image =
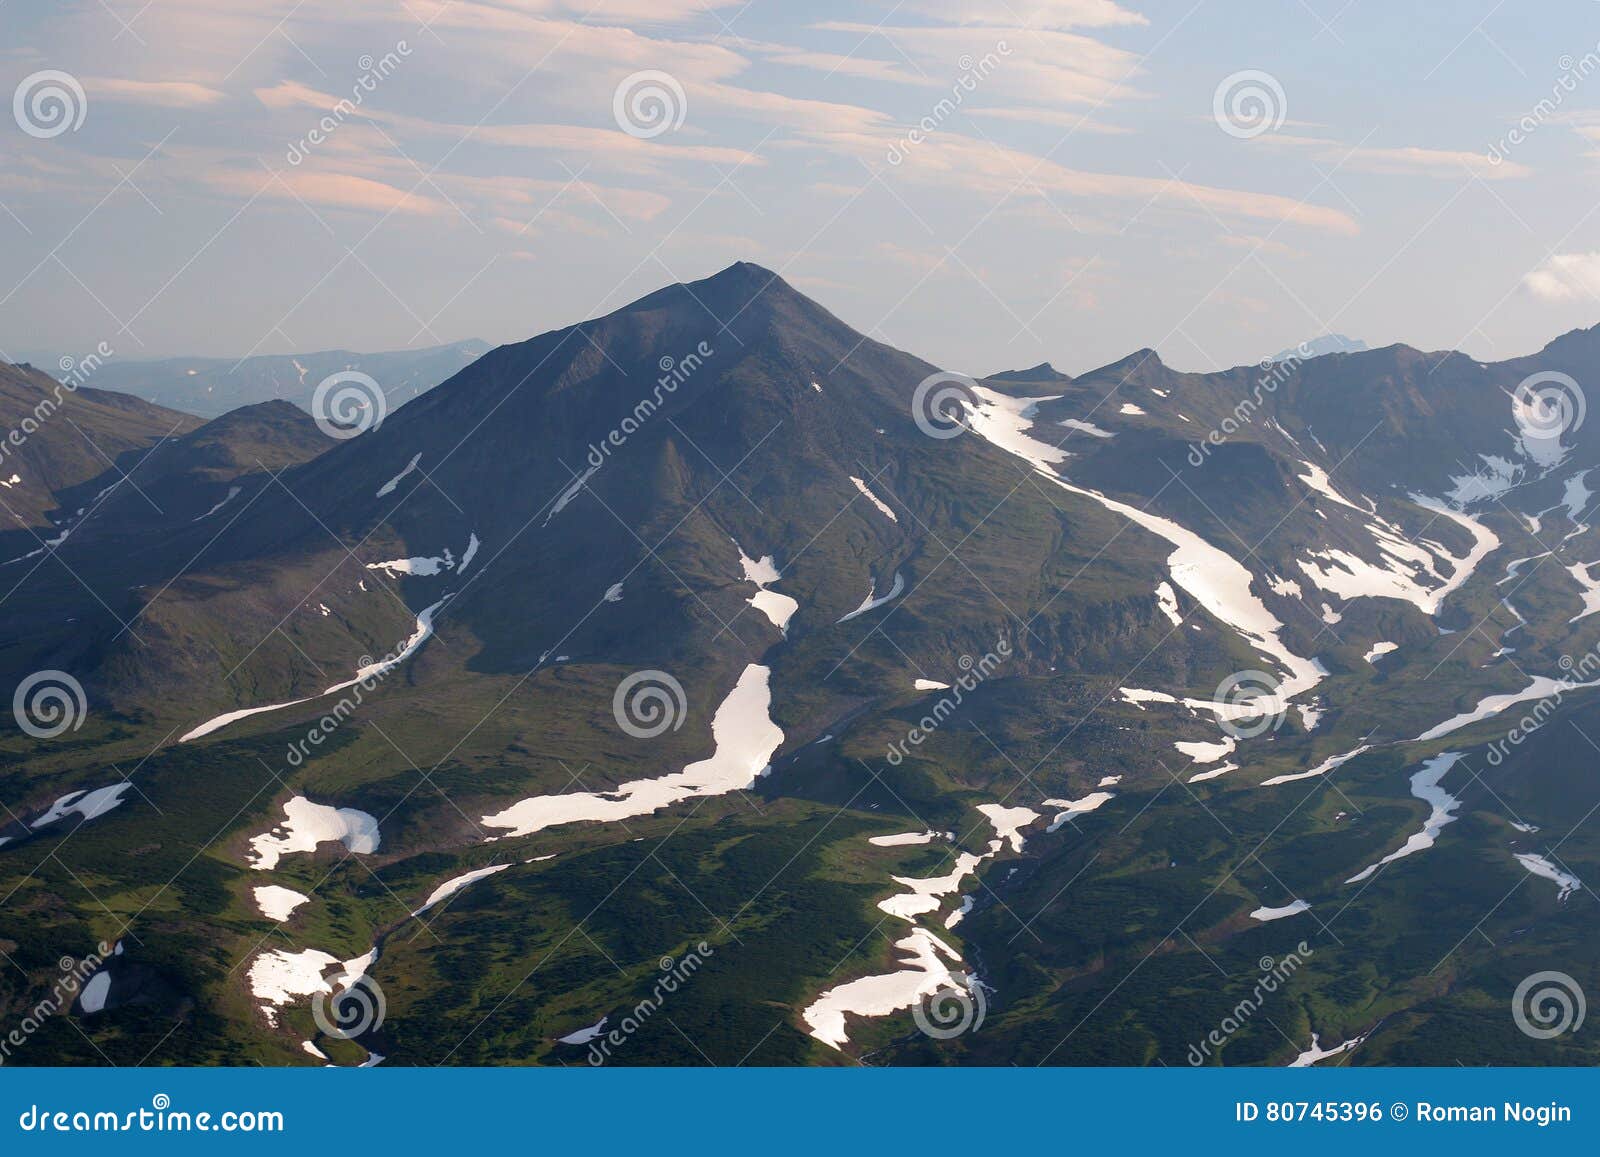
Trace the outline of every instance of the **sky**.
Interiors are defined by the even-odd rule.
[[[704,277],[738,259],[769,266],[856,328],[946,368],[976,375],[1048,361],[1074,374],[1152,346],[1171,367],[1202,370],[1245,364],[1326,332],[1500,359],[1535,351],[1561,332],[1600,321],[1600,3],[1576,0],[1527,7],[1494,0],[1418,3],[1401,0],[820,0],[339,0],[0,0],[0,95],[13,94],[11,117],[0,116],[0,359],[108,348],[116,358],[415,348],[470,338],[508,343],[611,311],[665,284]]]

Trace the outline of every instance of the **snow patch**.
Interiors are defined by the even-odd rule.
[[[417,577],[430,577],[455,568],[455,559],[447,547],[441,556],[418,556],[366,564],[366,569],[383,571],[394,577],[405,575]]]
[[[236,721],[253,716],[307,703],[315,699],[338,693],[358,684],[375,680],[385,675],[409,659],[433,634],[433,620],[436,612],[452,595],[446,596],[418,613],[415,630],[391,656],[358,668],[355,677],[327,688],[318,695],[281,703],[237,710],[213,717],[180,736],[179,742],[187,742],[212,733]]]
[[[599,468],[591,465],[568,486],[556,500],[545,520],[544,525],[548,526],[551,520],[565,509],[584,487]]]
[[[1411,795],[1430,805],[1430,813],[1421,832],[1411,835],[1403,846],[1346,880],[1346,884],[1364,881],[1385,865],[1432,847],[1440,831],[1457,818],[1454,812],[1461,802],[1438,786],[1444,776],[1463,756],[1458,752],[1444,752],[1425,761],[1422,768],[1411,777]]]
[[[578,1030],[565,1036],[558,1038],[559,1043],[574,1045],[587,1044],[602,1035],[609,1020],[609,1016],[601,1018],[596,1024]]]
[[[1346,498],[1335,489],[1327,472],[1319,466],[1308,461],[1302,461],[1301,465],[1305,468],[1306,473],[1296,476],[1311,489],[1336,503],[1343,505],[1365,515],[1371,512]]]
[[[1076,816],[1087,814],[1096,810],[1115,797],[1115,793],[1108,791],[1098,790],[1077,800],[1053,799],[1045,799],[1041,806],[1061,808],[1045,831],[1052,834]]]
[[[289,919],[295,909],[309,901],[310,897],[286,887],[278,885],[266,885],[253,888],[253,896],[259,910],[268,918],[280,922]]]
[[[279,949],[265,952],[256,957],[246,974],[254,997],[264,1002],[262,1010],[269,1024],[277,1026],[277,1009],[297,997],[332,992],[332,988],[322,976],[325,969],[340,962],[328,953],[311,948],[297,953]]]
[[[375,497],[384,497],[393,492],[401,481],[416,470],[422,455],[420,451],[414,455],[403,469],[380,487],[376,492]]]
[[[109,992],[111,977],[110,972],[102,969],[90,977],[79,997],[80,1007],[84,1013],[95,1013],[103,1010]]]
[[[1584,564],[1574,564],[1565,568],[1580,586],[1580,593],[1583,603],[1583,609],[1576,615],[1569,619],[1569,623],[1576,622],[1600,610],[1600,579],[1596,579],[1593,574],[1593,568],[1600,565],[1600,561]]]
[[[1371,745],[1364,744],[1351,751],[1329,757],[1310,769],[1302,772],[1277,776],[1264,780],[1261,786],[1274,786],[1321,776],[1331,771],[1359,755],[1371,749]]]
[[[920,833],[914,832],[870,837],[868,841],[872,845],[882,847],[891,847],[926,844],[938,838],[940,833],[929,831]]]
[[[1483,697],[1471,711],[1458,714],[1426,731],[1415,740],[1425,742],[1442,737],[1470,724],[1488,718],[1518,703],[1550,696],[1556,697],[1577,689],[1600,686],[1600,680],[1578,683],[1538,675],[1522,690]]]
[[[1219,767],[1191,775],[1187,782],[1192,783],[1202,782],[1217,778],[1233,770],[1238,770],[1239,765],[1231,761]]]
[[[1237,742],[1233,736],[1226,735],[1218,742],[1191,741],[1174,742],[1175,749],[1189,757],[1193,763],[1200,764],[1212,763],[1224,758],[1235,750]]]
[[[272,870],[283,855],[301,852],[314,852],[320,843],[337,841],[343,843],[350,853],[369,854],[376,852],[381,841],[376,819],[368,813],[353,808],[341,808],[313,803],[304,796],[295,796],[284,804],[285,822],[250,840],[253,851],[249,866],[258,870]]]
[[[881,597],[876,597],[876,588],[874,583],[869,589],[869,593],[860,606],[839,619],[836,623],[844,623],[888,603],[899,596],[904,590],[904,582],[903,575],[897,571],[894,577],[892,588],[887,594]]]
[[[787,595],[768,590],[767,586],[780,580],[782,576],[770,553],[757,560],[751,559],[735,541],[744,578],[758,586],[757,592],[745,601],[763,614],[786,638],[788,625],[799,606],[798,601]]]
[[[510,864],[500,864],[474,870],[452,878],[437,886],[420,907],[409,914],[414,918],[419,916],[451,897],[474,882],[505,870]]]
[[[1269,922],[1295,915],[1309,910],[1310,906],[1306,901],[1297,899],[1287,905],[1279,907],[1259,907],[1249,913],[1250,918],[1258,921]]]
[[[1174,626],[1181,625],[1183,621],[1175,594],[1169,582],[1162,581],[1156,588],[1156,592],[1160,609]]]
[[[1040,813],[1025,807],[1007,808],[998,804],[983,804],[975,809],[986,817],[994,827],[999,838],[1010,843],[1012,852],[1022,853],[1025,841],[1020,833],[1022,829],[1040,818]]]
[[[198,522],[214,514],[224,506],[235,498],[242,492],[242,488],[238,486],[231,486],[224,498],[219,501],[203,514],[191,521]]]
[[[88,791],[80,790],[69,793],[59,798],[46,813],[30,825],[34,831],[56,822],[68,815],[77,814],[83,823],[105,814],[120,805],[124,793],[132,787],[131,781],[124,782]]]
[[[648,814],[688,798],[720,795],[753,785],[783,741],[784,733],[771,719],[770,668],[752,663],[746,666],[735,687],[718,707],[711,723],[715,749],[712,755],[662,778],[632,781],[605,792],[580,792],[527,798],[483,819],[485,826],[506,829],[506,836],[524,836],[554,826],[582,821],[613,822]]]
[[[898,523],[898,518],[894,511],[871,490],[863,479],[855,476],[850,476],[850,480],[860,492],[864,496],[882,513],[892,521]]]
[[[1553,881],[1558,887],[1558,902],[1563,902],[1576,890],[1581,889],[1583,885],[1577,877],[1566,872],[1542,855],[1530,853],[1515,854],[1516,860],[1529,872],[1533,875]]]
[[[1352,1050],[1364,1041],[1365,1036],[1357,1036],[1329,1049],[1320,1048],[1320,1038],[1313,1032],[1311,1047],[1297,1056],[1288,1067],[1310,1067],[1319,1061],[1333,1057]]]
[[[915,1006],[924,998],[945,989],[968,990],[971,984],[964,975],[952,973],[946,961],[959,963],[961,958],[956,951],[932,933],[917,927],[893,946],[905,955],[900,970],[884,975],[863,977],[823,992],[802,1014],[811,1036],[839,1050],[849,1040],[845,1016],[880,1017]]]

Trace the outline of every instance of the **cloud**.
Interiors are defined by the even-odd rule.
[[[839,74],[900,84],[925,86],[936,83],[927,77],[911,74],[901,65],[894,62],[837,53],[805,50],[782,46],[771,46],[763,51],[770,63],[806,69],[830,76]]]
[[[394,212],[415,215],[440,215],[451,211],[444,202],[379,181],[350,174],[302,169],[281,170],[274,175],[258,170],[224,168],[203,173],[201,179],[215,189],[232,194],[304,202],[312,206],[380,213]]]
[[[1125,127],[1100,123],[1089,119],[1088,113],[1017,105],[1008,107],[986,108],[971,108],[967,110],[969,115],[977,117],[1049,125],[1066,128],[1078,132],[1101,135],[1125,135],[1134,131]]]
[[[906,10],[952,23],[997,25],[1018,24],[1031,29],[1062,29],[1074,27],[1101,28],[1148,25],[1147,19],[1139,13],[1123,8],[1112,0],[908,0]]]
[[[310,107],[326,111],[340,99],[293,81],[286,80],[270,87],[258,87],[253,90],[254,96],[267,108],[276,110],[291,107]]]
[[[1536,297],[1551,301],[1563,301],[1586,297],[1600,299],[1600,252],[1552,255],[1538,268],[1524,276],[1523,283]]]
[[[1485,153],[1413,147],[1358,149],[1348,165],[1368,172],[1403,175],[1416,174],[1439,176],[1459,176],[1464,172],[1489,179],[1509,179],[1527,177],[1533,172],[1527,166],[1507,161],[1493,165]]]
[[[579,58],[602,62],[606,93],[624,74],[653,67],[671,72],[683,80],[691,78],[722,79],[741,73],[749,63],[743,56],[721,45],[691,40],[671,40],[640,34],[629,28],[567,19],[491,6],[471,0],[412,0],[411,6],[417,18],[430,24],[434,30],[451,29],[485,34],[472,52],[487,52],[511,58],[530,74],[559,67],[576,65]]]
[[[587,159],[627,168],[631,171],[669,161],[729,166],[764,163],[758,155],[739,148],[681,143],[663,138],[642,140],[612,127],[595,127],[549,124],[525,124],[473,126],[422,121],[414,118],[401,118],[402,126],[418,131],[444,134],[454,138],[505,147],[562,151]]]
[[[434,28],[481,34],[471,53],[478,62],[489,56],[514,62],[521,72],[515,87],[535,74],[552,86],[552,99],[609,118],[614,90],[632,72],[661,69],[674,77],[686,92],[689,123],[709,112],[774,126],[865,130],[886,119],[881,112],[858,106],[743,87],[728,83],[750,70],[749,58],[720,43],[650,37],[627,28],[539,16],[464,0],[415,0],[410,4],[420,19],[434,21]]]
[[[215,88],[193,82],[177,81],[143,81],[129,78],[89,77],[82,81],[91,98],[169,108],[186,108],[203,107],[224,99],[226,94]]]
[[[1297,258],[1307,256],[1304,252],[1280,241],[1268,237],[1246,234],[1223,234],[1215,239],[1222,244],[1234,247],[1248,249],[1253,253],[1259,252]]]
[[[495,0],[495,6],[534,15],[570,14],[588,23],[615,24],[663,24],[683,22],[705,16],[709,11],[742,5],[746,0]]]
[[[1066,32],[1020,27],[1014,24],[954,27],[888,27],[849,22],[826,22],[818,28],[866,37],[881,37],[906,57],[917,62],[940,87],[952,88],[966,76],[972,80],[968,95],[1003,105],[1018,100],[1037,105],[1096,104],[1136,94],[1127,82],[1140,73],[1139,56],[1088,37]]]
[[[980,195],[992,202],[1042,200],[1054,205],[1056,197],[1133,204],[1139,213],[1147,206],[1296,225],[1352,236],[1360,231],[1356,221],[1345,212],[1285,196],[1199,184],[1182,180],[1080,170],[992,142],[981,141],[947,130],[935,130],[913,145],[885,134],[818,133],[813,142],[824,149],[853,153],[888,181],[908,181],[946,191],[958,188]],[[891,146],[902,159],[898,165],[883,165]]]
[[[599,185],[591,181],[530,178],[516,175],[472,176],[438,174],[434,178],[454,200],[483,208],[499,217],[516,219],[520,224],[551,213],[559,203],[598,209],[598,220],[615,230],[615,218],[651,220],[670,206],[670,199],[655,190],[632,190]]]
[[[1567,124],[1572,130],[1590,144],[1600,143],[1600,115],[1593,112],[1574,112],[1561,115],[1555,119],[1559,122]]]
[[[1344,169],[1386,175],[1419,175],[1457,178],[1469,174],[1488,179],[1514,179],[1530,176],[1533,171],[1526,166],[1508,161],[1494,164],[1485,153],[1409,146],[1399,147],[1383,147],[1349,146],[1328,138],[1269,133],[1256,138],[1258,142],[1276,147],[1303,148],[1314,152],[1317,160]]]
[[[382,111],[372,106],[349,107],[344,115],[378,124],[401,135],[445,137],[452,145],[469,142],[504,147],[569,153],[585,162],[596,162],[632,172],[670,162],[732,166],[764,163],[758,155],[735,147],[684,143],[676,136],[648,139],[637,138],[609,125],[600,127],[542,123],[468,125]],[[273,86],[255,89],[254,94],[263,105],[274,110],[302,107],[328,114],[342,99],[289,80]]]

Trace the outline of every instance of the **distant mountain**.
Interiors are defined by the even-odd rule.
[[[1351,353],[1365,351],[1370,348],[1365,342],[1350,338],[1342,334],[1327,334],[1302,343],[1294,347],[1280,351],[1268,360],[1275,362],[1311,358],[1336,353]]]
[[[391,411],[447,379],[491,348],[485,342],[471,340],[433,347],[364,354],[340,350],[291,355],[265,355],[243,358],[174,358],[151,361],[108,360],[95,374],[96,386],[131,394],[158,404],[205,417],[215,417],[235,408],[274,399],[285,399],[307,410],[317,385],[332,373],[355,369],[370,375],[383,387]]]
[[[160,539],[237,503],[236,509],[251,504],[273,475],[313,459],[337,443],[322,432],[308,413],[287,401],[277,400],[238,408],[147,450],[128,451],[98,477],[85,485],[58,493],[63,513],[74,511],[60,526],[73,526],[74,548],[92,547],[96,542],[124,540],[131,535]],[[76,522],[91,509],[95,516]]]
[[[126,395],[84,385],[69,376],[66,385],[30,364],[0,366],[0,535],[16,527],[51,527],[47,513],[57,507],[56,495],[104,475],[122,454],[143,452],[164,439],[188,432],[202,425],[198,418]]]
[[[1060,373],[1047,361],[1029,369],[1004,371],[990,375],[984,380],[1011,383],[1032,383],[1069,382],[1073,379],[1068,375]]]
[[[104,1011],[47,1018],[24,1055],[53,1063],[180,1063],[584,1064],[600,1023],[620,1024],[672,966],[697,957],[665,1016],[640,1017],[611,1063],[1282,1065],[1349,1040],[1349,1064],[1600,1063],[1600,1038],[1531,1039],[1504,1008],[1519,978],[1558,966],[1593,986],[1600,937],[1574,889],[1600,876],[1600,828],[1572,822],[1594,806],[1592,734],[1600,734],[1591,472],[1600,470],[1600,421],[1533,430],[1511,397],[1534,373],[1600,381],[1600,331],[1574,331],[1532,356],[1496,363],[1402,346],[1201,374],[1173,371],[1149,348],[1072,378],[1044,366],[970,383],[858,333],[768,270],[742,263],[596,318],[495,349],[358,437],[322,440],[284,403],[233,412],[77,484],[73,496],[127,474],[98,515],[30,561],[0,566],[0,690],[42,671],[67,672],[86,691],[82,728],[49,740],[20,727],[0,731],[0,888],[27,898],[8,908],[0,1007],[23,1008],[82,944],[123,939]],[[385,1022],[344,1040],[312,1012],[338,969],[355,970],[387,995]],[[930,1031],[934,996],[982,1031]],[[129,407],[129,450],[153,443],[150,413]],[[1266,1008],[1260,980],[1294,954]]]

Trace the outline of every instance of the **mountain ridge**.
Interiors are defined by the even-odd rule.
[[[716,1053],[774,1063],[1148,1063],[1183,1055],[1291,933],[1317,945],[1272,1027],[1243,1028],[1225,1063],[1284,1063],[1311,1040],[1366,1036],[1354,1059],[1516,1056],[1517,1039],[1477,1023],[1465,1043],[1438,1027],[1488,999],[1509,959],[1530,963],[1574,933],[1554,895],[1520,893],[1496,912],[1487,949],[1462,934],[1528,873],[1507,850],[1532,847],[1496,810],[1514,798],[1519,823],[1553,825],[1584,798],[1561,728],[1445,787],[1464,803],[1448,833],[1357,889],[1347,881],[1402,846],[1429,813],[1411,778],[1444,749],[1480,753],[1505,725],[1478,703],[1511,700],[1592,644],[1586,585],[1571,571],[1597,549],[1583,476],[1600,465],[1600,441],[1575,426],[1544,460],[1515,428],[1509,393],[1542,362],[1434,358],[1403,347],[1305,360],[1265,380],[1261,366],[1182,374],[1145,349],[1073,380],[956,383],[946,412],[913,409],[934,365],[861,335],[768,270],[745,263],[494,350],[361,434],[332,438],[284,402],[231,412],[154,450],[202,513],[117,492],[118,517],[54,546],[5,604],[0,663],[13,682],[47,665],[79,678],[92,709],[66,744],[0,735],[0,790],[30,826],[0,828],[0,868],[47,894],[11,932],[46,970],[73,939],[131,931],[128,952],[205,1011],[192,1026],[129,1004],[84,1023],[108,1057],[136,1059],[162,1038],[178,1057],[305,1059],[308,1038],[346,1062],[573,1062],[566,1035],[638,1000],[632,982],[705,926],[717,952],[673,1016]],[[257,985],[263,958],[280,951],[356,961],[390,994],[390,1024],[337,1047],[316,1031],[306,999]],[[911,1032],[910,1004],[859,1004],[852,983],[944,985],[978,973],[990,1008],[983,1032],[938,1042]],[[262,868],[254,851],[296,801],[363,812],[383,834],[368,851],[328,843]],[[103,907],[58,869],[46,816],[66,792],[107,787],[106,766],[137,767],[138,790],[73,833],[72,858],[108,891]],[[665,674],[678,689],[672,725],[644,739],[622,725],[624,684]],[[1289,687],[1281,713],[1260,733],[1230,731],[1224,687],[1242,675]],[[291,920],[264,923],[252,890],[269,881],[311,897]],[[407,934],[426,898],[476,872],[471,889],[428,915],[436,940]],[[634,1059],[685,1059],[671,1029],[639,1036]],[[1562,850],[1579,874],[1600,862],[1600,843],[1581,836]],[[1574,688],[1557,709],[1587,727],[1599,705]],[[1417,968],[1458,950],[1446,995]],[[70,1032],[47,1037],[52,1058],[88,1051]],[[933,935],[950,950],[908,960],[902,946]],[[514,1015],[477,1034],[483,1011],[509,1001]],[[1073,1032],[1099,1015],[1117,1031]],[[553,963],[526,987],[527,960]],[[1579,1040],[1560,1059],[1593,1059]]]

